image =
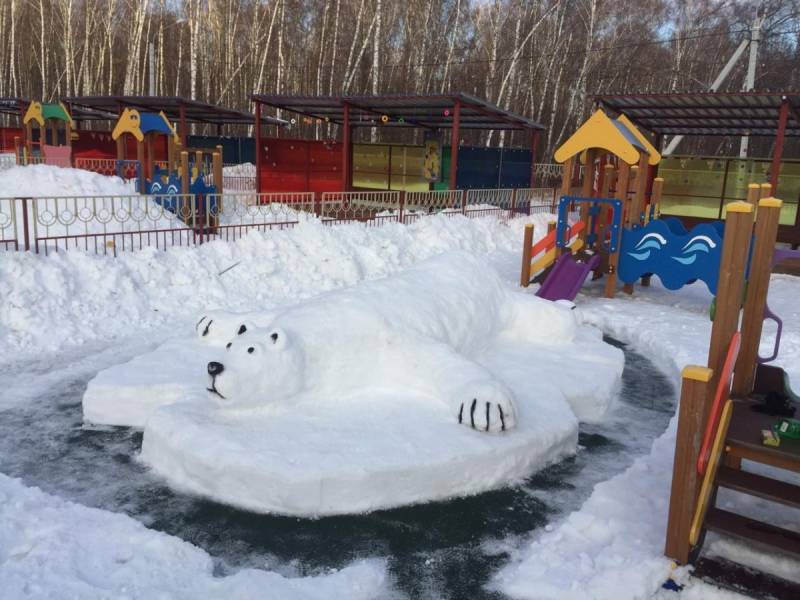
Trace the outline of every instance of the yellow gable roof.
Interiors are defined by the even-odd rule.
[[[555,162],[562,163],[588,149],[599,148],[611,153],[630,165],[638,163],[640,154],[634,144],[638,144],[638,139],[622,124],[616,125],[602,110],[598,109],[578,129],[569,139],[556,150],[554,156]]]
[[[648,165],[655,165],[659,163],[662,157],[660,153],[638,129],[624,114],[620,114],[616,120],[624,125],[634,136],[646,150],[648,154]]]

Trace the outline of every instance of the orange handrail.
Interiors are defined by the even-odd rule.
[[[550,250],[555,244],[557,230],[553,230],[534,244],[531,248],[531,258],[535,257],[540,252]],[[579,233],[586,227],[586,223],[583,221],[579,221],[567,228],[567,240],[568,240]]]
[[[714,400],[712,405],[697,462],[697,471],[700,476],[704,475],[708,465],[711,452],[711,447],[720,419],[721,413],[729,394],[734,367],[737,360],[741,342],[741,334],[738,330],[733,335],[730,342],[721,374],[716,390]]]

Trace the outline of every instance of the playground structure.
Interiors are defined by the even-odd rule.
[[[698,223],[689,230],[676,217],[660,217],[659,206],[663,191],[663,179],[651,176],[660,159],[658,152],[623,114],[613,121],[599,108],[555,153],[555,159],[565,164],[557,226],[553,226],[546,236],[534,245],[532,226],[526,227],[520,283],[524,288],[533,280],[541,283],[536,295],[552,300],[573,299],[590,272],[597,278],[606,275],[605,297],[614,297],[619,279],[624,285],[623,290],[630,295],[637,280],[648,286],[651,276],[656,275],[667,289],[676,290],[693,281],[702,280],[713,294],[717,293],[724,227],[721,221]],[[575,171],[575,158],[580,155],[584,157],[583,178],[579,195],[575,195],[571,174]],[[568,221],[570,210],[578,208],[579,219],[571,225]],[[751,184],[752,190],[771,189],[771,184]],[[754,202],[753,198],[750,191],[747,200]]]
[[[605,297],[613,297],[620,275],[627,293],[633,292],[632,284],[639,277],[630,275],[632,269],[625,269],[630,252],[620,266],[621,249],[630,238],[657,221],[662,180],[650,176],[661,158],[659,153],[624,115],[613,121],[602,110],[598,110],[555,152],[555,161],[564,164],[557,224],[552,225],[547,235],[533,245],[533,225],[525,226],[520,284],[526,288],[532,280],[543,282],[536,294],[550,300],[573,299],[591,271],[598,277],[606,275]],[[570,208],[579,210],[579,220],[569,225]],[[573,180],[583,158],[582,181]],[[692,278],[688,276],[681,285]],[[649,271],[641,275],[649,276]]]
[[[652,133],[657,147],[668,136],[675,140],[683,137],[718,138],[747,136],[769,150],[762,158],[746,157],[695,157],[671,155],[658,167],[664,178],[662,212],[679,218],[687,229],[699,223],[722,219],[725,205],[732,200],[746,200],[747,185],[751,183],[770,182],[773,196],[781,198],[783,202],[778,233],[778,242],[800,245],[800,170],[797,162],[783,159],[787,139],[800,137],[800,93],[796,91],[747,92],[641,93],[604,94],[593,96],[594,104],[610,114],[623,114],[642,130]]]
[[[681,564],[693,563],[699,556],[706,532],[712,531],[800,556],[800,534],[777,527],[769,522],[769,513],[762,520],[734,513],[716,506],[717,490],[722,487],[800,509],[800,487],[780,479],[780,470],[800,473],[800,440],[782,436],[775,428],[780,412],[770,415],[769,403],[778,403],[791,409],[800,407],[800,399],[792,392],[785,371],[768,363],[777,358],[783,323],[766,305],[771,269],[783,260],[800,256],[799,252],[775,248],[782,201],[768,196],[772,186],[752,184],[748,191],[748,201],[728,203],[719,256],[715,306],[707,365],[690,365],[683,370],[682,384],[665,551],[666,555]],[[777,322],[774,350],[769,357],[758,356],[763,324],[768,318]],[[777,469],[773,477],[742,469],[742,459]],[[768,445],[764,432],[780,440],[777,446]]]
[[[190,169],[190,151],[183,150],[180,140],[174,128],[163,112],[155,113],[141,113],[135,109],[125,107],[112,132],[112,138],[117,144],[117,161],[120,168],[126,163],[124,135],[132,135],[136,141],[137,153],[139,192],[156,195],[197,194],[212,194],[221,193],[222,171],[222,152],[220,146],[216,150],[198,149],[191,151],[194,161]],[[155,149],[160,140],[165,140],[167,149],[167,163],[157,161]],[[219,188],[207,185],[205,180],[209,173],[208,164],[211,164],[216,181],[220,182]]]
[[[45,103],[34,101],[29,104],[23,118],[23,124],[25,131],[25,150],[28,160],[35,156],[45,163],[65,167],[72,166],[72,156],[71,151],[73,122],[69,112],[63,103]]]

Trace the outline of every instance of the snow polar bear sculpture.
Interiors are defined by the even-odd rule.
[[[303,397],[323,398],[336,402],[373,390],[404,389],[447,404],[455,422],[482,432],[501,432],[514,427],[517,415],[512,391],[473,359],[498,339],[555,344],[572,342],[578,325],[575,313],[565,306],[508,289],[490,266],[470,254],[459,252],[427,261],[391,278],[367,282],[355,288],[332,292],[276,313],[267,328],[256,328],[230,320],[219,329],[232,335],[218,359],[207,363],[209,396],[223,409],[255,409],[301,402]],[[212,314],[196,325],[201,335],[209,325],[209,336],[214,327]],[[464,269],[453,269],[453,254]]]
[[[207,311],[201,315],[195,325],[195,333],[197,337],[203,344],[223,346],[233,338],[257,327],[269,325],[274,318],[274,313],[233,313],[225,311]]]

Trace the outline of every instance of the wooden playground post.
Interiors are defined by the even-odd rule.
[[[24,126],[25,132],[25,143],[27,151],[27,156],[29,159],[32,155],[33,139],[33,134],[32,121],[28,121]]]
[[[749,395],[753,389],[758,352],[762,331],[774,250],[777,237],[778,225],[782,204],[781,200],[773,198],[764,198],[759,201],[755,228],[754,247],[750,265],[741,330],[742,334],[740,350],[734,373],[733,392],[738,395]]]
[[[621,236],[621,230],[616,233],[617,239],[617,251],[609,254],[608,263],[608,270],[605,285],[604,292],[605,298],[613,298],[616,290],[617,282],[617,269],[619,261],[619,243]],[[620,160],[617,175],[617,181],[615,195],[617,199],[622,201],[624,208],[627,194],[630,176],[631,168],[626,162]],[[616,235],[612,232],[612,236]]]
[[[630,173],[627,190],[623,199],[622,197],[624,209],[623,221],[626,227],[631,227],[633,224],[633,212],[632,208],[633,198],[639,173],[639,165],[632,165],[630,168]]]
[[[642,214],[644,210],[648,180],[648,154],[641,150],[637,172],[638,174],[636,179],[635,190],[631,208],[632,212],[631,219],[631,225],[640,225],[643,221]]]
[[[586,154],[582,187],[581,196],[585,198],[589,198],[594,196],[594,163],[597,152],[595,149],[587,149]],[[582,203],[580,207],[580,218],[586,225],[579,234],[579,239],[585,242],[587,237],[589,222],[589,203]]]
[[[759,184],[751,183],[748,187],[746,198],[747,202],[754,206],[757,204],[760,197],[761,192]]]
[[[523,250],[521,270],[520,283],[521,287],[528,287],[530,280],[531,256],[532,243],[534,231],[534,226],[531,224],[526,224],[524,230]]]
[[[139,162],[140,168],[142,175],[140,178],[140,193],[146,193],[145,184],[147,177],[147,166],[145,161],[144,142],[137,141],[137,159]]]
[[[661,198],[663,187],[663,178],[655,178],[653,181],[652,186],[649,210],[645,208],[644,219],[644,225],[648,224],[651,219],[651,212],[654,220],[658,218],[658,209]],[[641,278],[640,283],[642,287],[649,287],[651,282],[652,275],[646,275]]]
[[[608,219],[608,212],[607,208],[603,206],[599,206],[599,211],[596,217],[596,232],[595,250],[602,252],[603,245],[607,235]],[[599,197],[608,199],[614,176],[614,166],[608,162],[604,162],[601,173],[601,179],[600,188],[598,192]],[[595,272],[597,276],[600,276],[602,265]]]
[[[212,227],[218,227],[219,217],[222,213],[224,208],[223,199],[223,176],[222,155],[221,151],[217,151],[212,154],[213,177],[216,189],[216,209],[215,214],[212,215]],[[221,146],[216,147],[221,150]]]
[[[650,218],[654,219],[658,219],[660,215],[660,203],[662,198],[663,192],[664,179],[661,177],[656,177],[653,181],[653,185],[651,197],[651,203]]]
[[[189,156],[187,151],[183,150],[180,154],[181,166],[180,170],[181,184],[181,194],[189,194]]]
[[[562,181],[560,191],[560,196],[570,196],[572,172],[575,164],[575,157],[570,157],[564,162],[562,174]],[[556,260],[561,256],[563,249],[556,245]]]
[[[145,170],[146,177],[152,180],[155,172],[155,161],[156,157],[154,141],[154,136],[151,132],[145,135],[146,153],[147,168]]]
[[[699,488],[696,466],[702,440],[704,408],[710,397],[712,370],[701,366],[686,366],[683,371],[672,478],[665,549],[665,555],[682,564],[687,564],[691,550],[689,542],[689,535]]]
[[[203,174],[203,169],[204,165],[203,158],[203,154],[202,150],[195,150],[195,165],[193,175],[195,178]]]
[[[218,203],[218,208],[221,213],[222,207],[222,201],[221,196],[223,193],[223,174],[222,155],[219,151],[212,154],[213,177],[218,196],[219,196]]]
[[[716,389],[732,336],[738,329],[744,286],[746,267],[753,227],[754,207],[746,201],[728,203],[717,288],[715,316],[712,326],[708,359],[708,365],[714,372],[711,389]],[[703,423],[705,423],[710,409],[710,402],[703,410]]]
[[[72,138],[71,140],[72,132],[71,125],[68,119],[65,123],[65,145],[71,147],[72,145]],[[73,154],[70,150],[69,157],[69,165],[70,167],[74,166],[74,159]]]
[[[624,200],[625,212],[625,225],[628,229],[641,223],[641,208],[643,204],[647,181],[647,154],[642,151],[640,154],[639,164],[631,167],[631,180],[630,185],[633,195],[627,194]],[[627,294],[633,294],[634,288],[633,283],[625,283],[622,290]]]
[[[760,198],[764,198],[771,197],[773,193],[772,185],[769,183],[762,183],[760,187]]]
[[[173,136],[169,135],[167,137],[167,167],[168,173],[172,173],[175,169],[175,144]]]

